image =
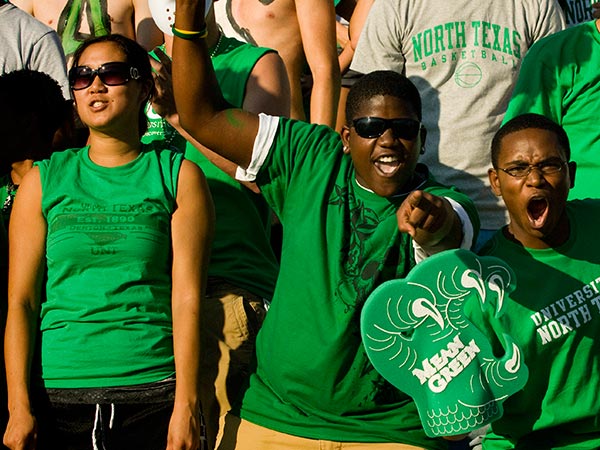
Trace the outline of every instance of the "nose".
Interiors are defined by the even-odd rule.
[[[382,134],[378,139],[379,143],[383,146],[392,145],[396,139],[396,138],[393,131],[391,127],[387,127]]]
[[[546,182],[546,180],[543,173],[539,167],[534,165],[530,167],[530,172],[526,175],[526,180],[529,185],[537,186]]]
[[[106,86],[101,80],[97,73],[96,72],[93,76],[92,83],[89,88],[92,92],[99,92],[103,91],[107,89]]]

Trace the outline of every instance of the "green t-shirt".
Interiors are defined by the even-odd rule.
[[[600,170],[600,127],[598,127],[598,113],[600,107],[600,34],[593,20],[552,35],[536,43],[528,52],[521,67],[518,81],[504,119],[504,123],[517,115],[530,112],[544,115],[563,126],[569,137],[571,146],[571,159],[577,163],[577,170],[574,187],[570,192],[569,198],[597,198],[600,193],[597,182],[597,175]]]
[[[158,381],[174,375],[171,304],[171,217],[175,207],[177,179],[183,156],[168,150],[158,151],[144,149],[134,161],[121,166],[109,168],[96,165],[88,157],[88,147],[54,153],[50,159],[38,163],[42,187],[42,212],[48,224],[46,246],[47,277],[46,296],[41,305],[41,373],[45,386],[51,388],[74,388],[124,386]]]
[[[368,360],[361,342],[359,324],[361,308],[369,293],[383,281],[406,275],[415,264],[411,238],[398,230],[396,211],[407,194],[391,198],[383,198],[357,185],[351,158],[343,154],[340,136],[330,128],[281,118],[274,142],[257,178],[263,194],[282,222],[284,231],[280,271],[273,302],[257,340],[258,369],[252,377],[241,408],[242,417],[256,424],[282,432],[308,438],[355,442],[399,442],[429,448],[446,448],[445,442],[426,438],[414,402],[379,376]],[[426,166],[418,165],[417,178],[420,188],[455,199],[465,207],[478,227],[474,205],[465,195],[439,185],[429,177]]]
[[[271,210],[262,197],[250,191],[214,165],[172,127],[149,107],[146,112],[149,119],[149,129],[141,141],[185,153],[185,157],[198,165],[205,174],[214,203],[216,217],[214,238],[211,249],[211,258],[208,270],[209,277],[218,277],[226,280],[230,283],[268,299],[272,297],[278,270],[278,264],[270,244]],[[221,35],[219,42],[212,51],[212,61],[220,87],[226,100],[235,107],[242,107],[246,91],[246,84],[255,65],[259,59],[271,50],[250,45]]]
[[[567,449],[588,450],[600,448],[600,312],[600,242],[597,237],[600,214],[600,200],[568,201],[567,208],[571,231],[568,241],[560,247],[540,250],[525,248],[507,239],[501,229],[481,252],[502,259],[514,270],[517,277],[517,288],[505,301],[505,311],[500,318],[488,317],[482,318],[480,310],[470,311],[475,323],[489,323],[499,337],[503,331],[510,335],[522,349],[524,362],[529,367],[530,377],[523,390],[504,401],[504,416],[492,424],[493,433],[484,439],[484,449]]]

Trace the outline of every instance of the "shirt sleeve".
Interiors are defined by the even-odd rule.
[[[238,167],[236,173],[236,179],[239,181],[255,181],[257,175],[267,157],[272,146],[279,126],[279,117],[267,115],[263,113],[259,113],[259,128],[255,140],[250,165],[245,169]]]

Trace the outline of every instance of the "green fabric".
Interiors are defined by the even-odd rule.
[[[530,378],[522,391],[507,399],[504,404],[504,416],[491,426],[496,435],[490,434],[484,442],[484,449],[522,448],[527,449],[568,449],[588,450],[600,448],[600,395],[600,340],[598,336],[600,325],[600,242],[597,238],[597,224],[600,219],[600,200],[576,200],[568,203],[567,210],[571,227],[570,239],[559,248],[539,250],[525,248],[509,241],[500,230],[481,252],[503,259],[517,274],[517,288],[506,300],[505,313],[499,318],[487,316],[478,321],[477,310],[472,311],[474,323],[490,323],[495,334],[509,333],[523,351],[524,362],[530,368]]]
[[[356,185],[352,160],[343,154],[340,136],[329,128],[281,118],[273,146],[256,179],[263,194],[281,220],[284,230],[281,267],[273,302],[257,340],[258,371],[252,377],[241,408],[242,417],[256,424],[286,433],[310,438],[340,441],[376,442],[400,442],[430,448],[446,448],[445,442],[426,438],[414,402],[382,379],[369,363],[361,343],[359,323],[361,308],[368,294],[383,281],[404,276],[415,263],[410,236],[399,233],[395,212],[406,195],[385,199]],[[462,203],[478,226],[474,206],[469,199],[455,191],[439,186],[431,179],[425,166],[419,165],[418,177],[422,179],[422,187],[437,195],[446,195]]]
[[[91,162],[87,147],[53,154],[50,159],[38,163],[42,185],[42,212],[48,223],[46,256],[48,269],[47,294],[41,306],[41,348],[42,376],[46,387],[59,388],[104,387],[139,384],[161,380],[174,374],[171,308],[171,216],[175,208],[176,187],[182,155],[166,150],[161,152],[144,150],[133,162],[114,168],[101,167]]]
[[[269,241],[271,222],[271,210],[262,197],[250,191],[214,165],[196,149],[177,133],[175,129],[151,110],[147,110],[149,121],[149,129],[141,141],[185,152],[186,158],[197,164],[205,173],[215,206],[216,219],[214,236],[208,273],[209,277],[220,277],[237,286],[268,299],[272,298],[278,271],[277,262]],[[223,36],[214,50],[212,60],[220,87],[226,100],[235,107],[242,107],[247,81],[257,61],[271,50],[257,47]]]
[[[271,210],[260,194],[256,194],[246,188],[219,169],[189,143],[184,156],[195,163],[204,171],[215,206],[215,236],[211,250],[211,256],[208,272],[209,276],[222,278],[234,285],[245,289],[266,299],[272,299],[278,272],[278,265],[270,243]]]
[[[577,163],[577,170],[574,187],[570,192],[570,199],[591,197],[596,198],[599,194],[597,178],[600,168],[600,127],[598,127],[598,113],[600,105],[600,35],[594,22],[588,22],[548,37],[535,44],[526,55],[521,68],[519,78],[503,122],[521,114],[529,112],[543,114],[563,126],[569,137],[571,145],[571,159]]]

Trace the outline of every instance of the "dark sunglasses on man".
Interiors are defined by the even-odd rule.
[[[69,74],[69,83],[72,90],[79,90],[87,88],[92,84],[95,77],[98,76],[103,83],[108,86],[116,86],[125,84],[132,79],[136,80],[140,78],[138,69],[124,62],[110,62],[102,65],[96,69],[92,69],[87,66],[77,66],[70,69]]]
[[[419,121],[408,118],[401,118],[387,119],[376,117],[363,117],[352,120],[352,125],[355,129],[356,133],[361,137],[370,139],[380,137],[387,129],[391,129],[394,137],[407,140],[414,140],[418,135],[422,125]]]

